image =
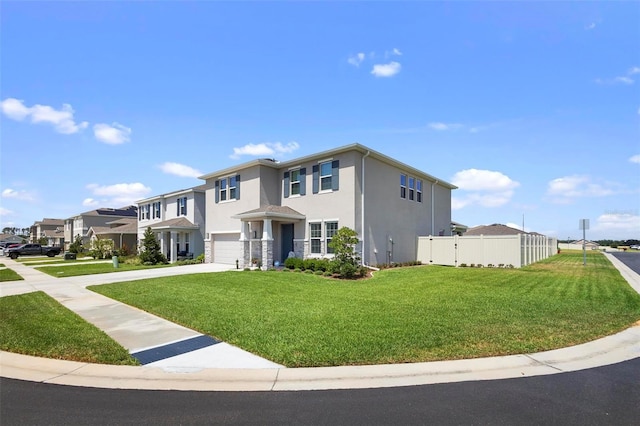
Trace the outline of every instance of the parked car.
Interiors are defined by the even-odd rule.
[[[39,244],[22,244],[12,248],[7,248],[4,254],[12,259],[16,259],[20,256],[27,255],[45,255],[49,257],[53,257],[61,253],[61,248],[59,247],[42,246]]]

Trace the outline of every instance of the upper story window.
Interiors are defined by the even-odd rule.
[[[313,166],[313,193],[317,193],[321,191],[337,191],[339,188],[339,160],[334,160],[332,161],[327,161]]]
[[[150,204],[147,204],[140,206],[139,213],[139,219],[142,220],[146,220],[150,219]]]
[[[177,216],[186,216],[187,214],[187,197],[182,197],[177,199]]]
[[[406,199],[407,195],[407,176],[403,174],[401,174],[400,177],[400,194],[401,198]]]
[[[416,180],[416,201],[418,202],[422,202],[422,180],[418,180],[420,179]]]
[[[159,200],[158,202],[154,202],[152,208],[152,217],[153,219],[157,219],[161,218],[161,203]]]
[[[288,171],[284,172],[284,197],[286,198],[290,196],[302,195],[306,195],[306,168],[301,168]]]
[[[236,175],[217,180],[215,183],[215,203],[234,200],[240,200],[240,175]]]
[[[413,201],[415,198],[415,178],[411,177],[409,177],[409,200]]]

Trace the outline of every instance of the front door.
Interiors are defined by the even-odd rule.
[[[290,251],[291,253],[294,249],[294,245],[293,243],[294,237],[294,224],[281,224],[282,250],[282,256],[281,258],[283,263],[288,257]]]

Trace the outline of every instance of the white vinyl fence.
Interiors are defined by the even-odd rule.
[[[504,267],[522,267],[557,254],[557,239],[540,235],[519,234],[504,236],[438,236],[418,237],[417,260],[425,264],[456,266],[466,265]]]

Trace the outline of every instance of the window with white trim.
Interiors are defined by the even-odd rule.
[[[407,176],[403,174],[401,174],[400,177],[400,194],[401,198],[406,199],[407,193]]]
[[[300,169],[295,169],[297,170],[292,170],[290,173],[290,194],[293,195],[300,195]]]
[[[416,180],[416,201],[418,202],[422,202],[422,180],[418,180],[420,179]]]
[[[177,199],[177,216],[186,216],[187,214],[187,197],[182,197]]]
[[[152,215],[153,219],[157,219],[161,218],[161,202],[159,201],[153,203]]]
[[[411,177],[409,177],[409,200],[413,201],[415,197],[415,178]]]
[[[319,222],[315,223],[310,223],[310,252],[313,254],[321,254],[322,229],[322,224]]]
[[[240,175],[233,175],[235,176],[226,177],[216,181],[215,184],[215,203],[234,200],[238,200],[240,197],[239,185],[240,183]]]
[[[320,190],[323,191],[332,189],[332,162],[328,161],[320,164]]]
[[[150,204],[146,204],[140,207],[140,220],[146,220],[150,219]]]
[[[333,248],[330,247],[329,244],[331,242],[332,238],[336,233],[338,229],[338,222],[336,221],[334,222],[325,222],[325,233],[326,249],[326,253],[330,254],[334,252]]]

